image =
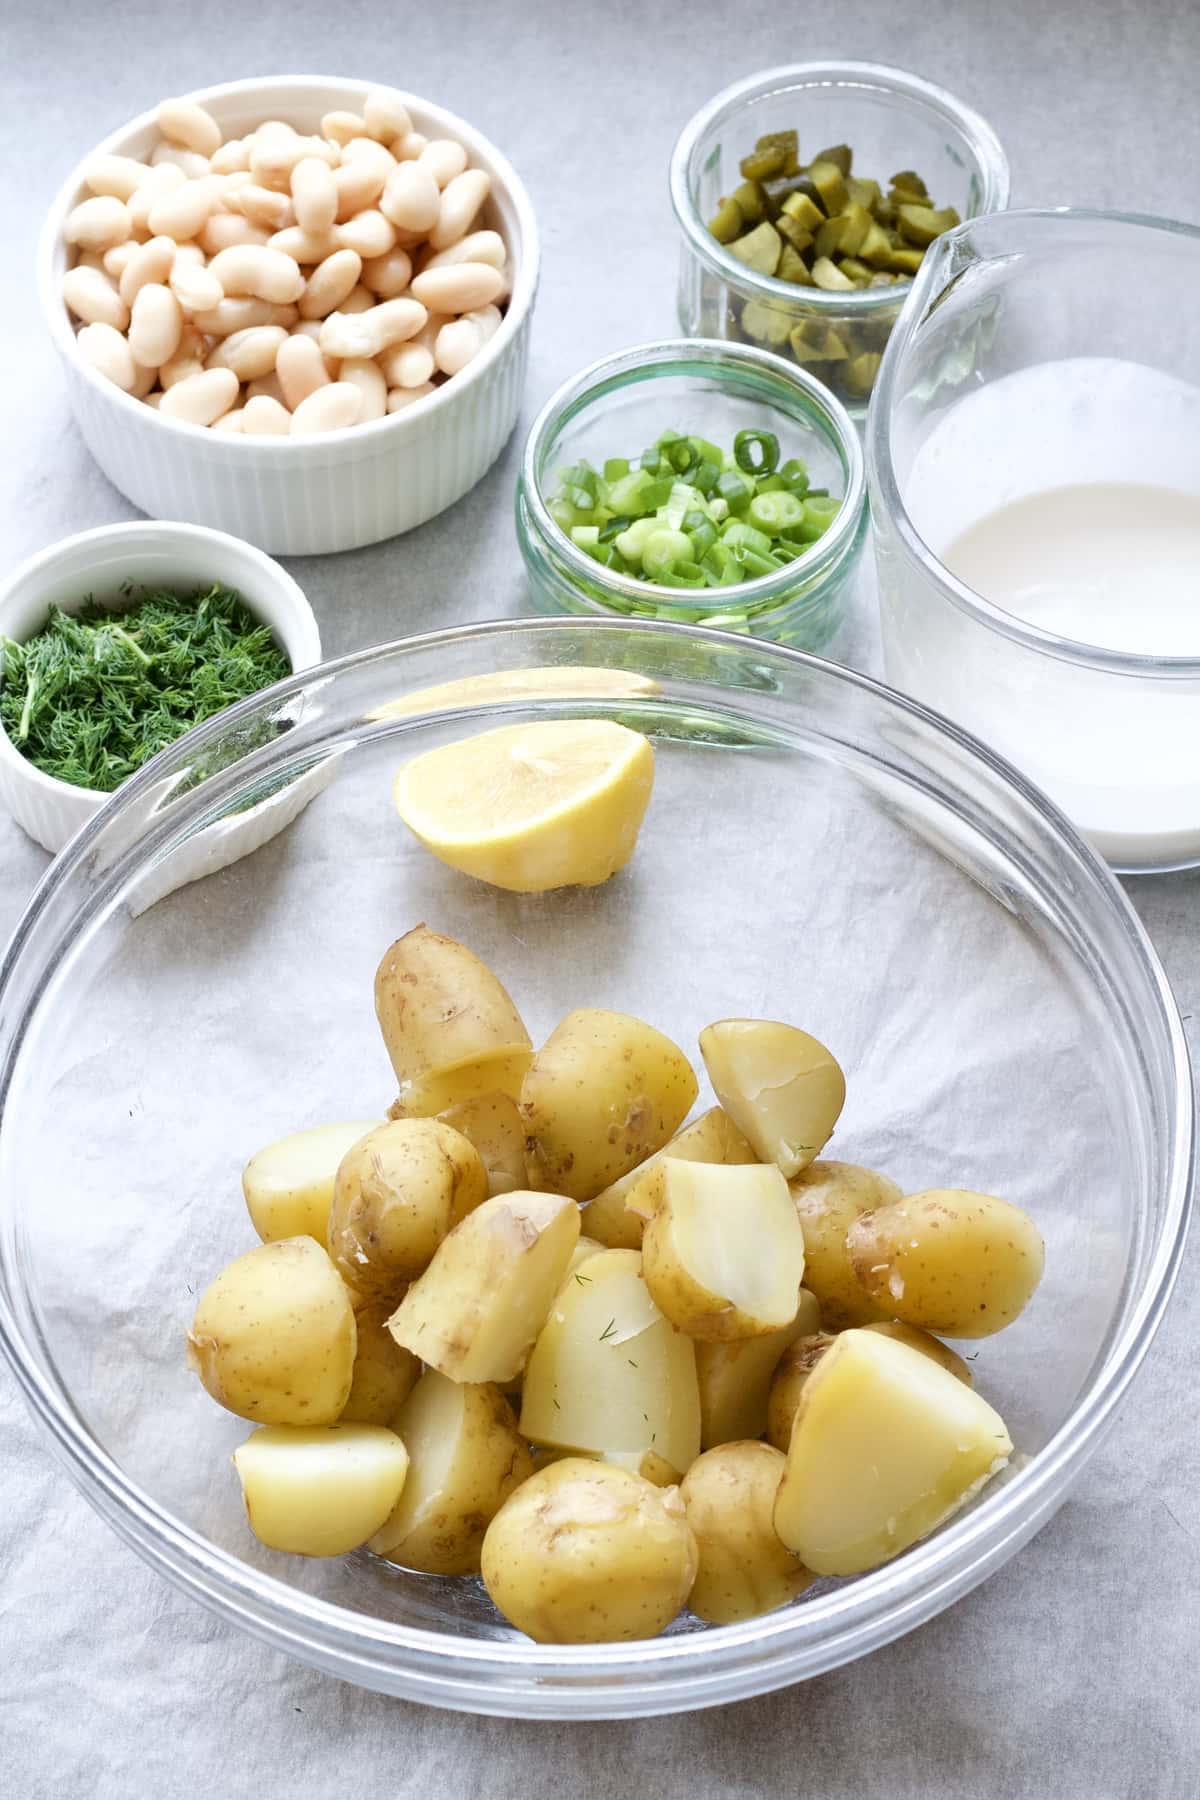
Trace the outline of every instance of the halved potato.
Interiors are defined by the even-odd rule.
[[[1044,1266],[1044,1245],[1033,1220],[1019,1207],[990,1195],[963,1190],[930,1190],[892,1202],[856,1219],[847,1232],[847,1247],[853,1274],[869,1299],[901,1321],[934,1333],[973,1339],[995,1334],[1017,1318],[1039,1284]]]
[[[893,1338],[930,1357],[967,1386],[974,1386],[971,1369],[965,1359],[936,1337],[927,1332],[899,1321],[887,1321],[869,1324],[864,1329]]]
[[[394,1338],[423,1362],[459,1382],[505,1382],[518,1375],[559,1291],[579,1235],[579,1212],[571,1200],[552,1194],[518,1192],[490,1198],[468,1215],[445,1239],[426,1270],[411,1286],[388,1323]]]
[[[660,1031],[633,1016],[597,1009],[578,1009],[563,1019],[533,1059],[522,1085],[520,1109],[525,1131],[527,1176],[530,1187],[565,1194],[578,1201],[588,1201],[666,1144],[692,1106],[698,1090],[695,1074],[681,1050]]]
[[[818,1364],[837,1340],[837,1334],[819,1331],[796,1338],[785,1350],[776,1367],[768,1392],[766,1435],[770,1444],[782,1453],[789,1448],[794,1420],[804,1388]]]
[[[465,1137],[437,1119],[404,1119],[380,1126],[352,1147],[337,1170],[329,1226],[329,1250],[344,1279],[361,1294],[378,1299],[397,1298],[404,1285],[421,1274],[450,1230],[487,1197],[487,1175],[479,1155]]]
[[[510,996],[493,972],[464,945],[421,924],[396,941],[382,957],[375,979],[375,1006],[381,1030],[400,1088],[399,1105],[405,1117],[432,1116],[478,1095],[500,1090],[515,1099],[532,1055],[532,1043]]]
[[[397,1434],[380,1426],[340,1423],[318,1428],[261,1427],[233,1455],[251,1528],[262,1543],[275,1550],[315,1557],[341,1556],[363,1545],[391,1514],[403,1490],[410,1461],[404,1444]]]
[[[1008,1460],[1013,1445],[1001,1417],[979,1396],[931,1358],[888,1336],[853,1328],[839,1335],[802,1390],[773,1519],[781,1540],[816,1574],[849,1576],[878,1565],[914,1545],[970,1500]]]
[[[243,1192],[253,1225],[262,1241],[274,1241],[308,1234],[325,1246],[337,1168],[349,1149],[378,1125],[378,1120],[330,1124],[300,1131],[265,1146],[250,1159],[242,1174]]]
[[[459,1132],[472,1143],[485,1167],[490,1196],[523,1189],[525,1185],[524,1130],[516,1102],[510,1095],[495,1091],[471,1098],[449,1108],[439,1115],[440,1120]]]
[[[721,1342],[697,1342],[696,1361],[701,1407],[701,1446],[704,1451],[726,1442],[760,1438],[767,1429],[768,1395],[777,1364],[793,1342],[818,1330],[821,1318],[815,1298],[807,1289],[801,1288],[797,1316],[787,1327],[759,1337]]]
[[[389,1426],[421,1374],[421,1366],[417,1359],[398,1344],[387,1329],[386,1320],[393,1308],[390,1302],[362,1306],[356,1309],[357,1345],[350,1393],[338,1422]]]
[[[835,1330],[889,1319],[890,1313],[870,1299],[854,1275],[846,1240],[849,1227],[862,1214],[901,1198],[901,1189],[888,1177],[870,1169],[834,1160],[816,1160],[789,1184],[804,1232],[806,1251],[806,1282],[820,1302],[823,1324]]]
[[[610,1452],[606,1454],[576,1447],[559,1447],[544,1445],[531,1446],[535,1470],[572,1457],[601,1462],[639,1476],[653,1485],[665,1488],[678,1484],[680,1477],[677,1471],[654,1451],[640,1452]]]
[[[698,1567],[688,1604],[695,1616],[718,1625],[762,1615],[789,1602],[811,1584],[814,1576],[778,1538],[773,1519],[776,1496],[786,1464],[782,1454],[766,1444],[745,1440],[726,1443],[703,1454],[691,1466],[679,1489],[699,1551]]]
[[[662,1157],[718,1164],[755,1163],[759,1158],[747,1139],[721,1107],[712,1107],[677,1133],[663,1148],[609,1186],[584,1208],[583,1229],[609,1248],[640,1248],[645,1220],[637,1202],[649,1176]]]
[[[835,1058],[821,1042],[795,1026],[770,1020],[728,1019],[709,1025],[700,1035],[701,1052],[717,1098],[765,1162],[774,1162],[789,1179],[813,1161],[831,1135],[845,1101],[845,1077]]]
[[[666,1317],[691,1336],[711,1341],[756,1337],[781,1330],[795,1320],[804,1270],[804,1237],[786,1182],[779,1169],[762,1164],[722,1166],[663,1158],[648,1179],[654,1211],[642,1240],[645,1283]]]
[[[642,1277],[640,1256],[631,1250],[603,1250],[580,1264],[564,1285],[530,1355],[524,1381],[520,1424],[523,1435],[537,1444],[592,1451],[606,1458],[657,1453],[678,1478],[700,1451],[700,1409],[694,1347],[658,1310]]]
[[[453,1382],[431,1369],[423,1375],[396,1416],[395,1426],[410,1455],[410,1474],[397,1503],[371,1539],[369,1548],[387,1559],[423,1571],[451,1576],[477,1572],[484,1533],[507,1496],[534,1471],[529,1449],[519,1435],[511,1408],[495,1385]]]

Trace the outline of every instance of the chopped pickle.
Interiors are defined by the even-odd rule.
[[[769,222],[764,221],[750,232],[728,245],[729,252],[743,263],[763,274],[774,275],[779,263],[782,251],[782,244],[779,234]]]
[[[923,259],[923,250],[913,247],[900,246],[893,247],[887,260],[887,268],[894,273],[916,275]]]
[[[863,396],[870,395],[882,358],[879,353],[864,352],[848,360],[841,376],[845,385],[852,394]]]
[[[778,268],[776,272],[778,278],[799,285],[810,286],[814,284],[812,275],[802,256],[790,243],[785,243]],[[783,341],[787,334],[787,322],[785,321],[783,335],[778,341]]]
[[[928,199],[928,191],[924,182],[918,174],[911,170],[907,170],[893,175],[890,179],[890,184],[893,189],[903,190],[908,193],[914,194],[923,199]]]
[[[779,150],[785,158],[784,173],[795,174],[799,165],[799,143],[798,132],[794,129],[786,129],[781,131],[765,134],[756,141],[756,149],[762,151],[770,149]]]
[[[814,263],[812,272],[815,285],[826,291],[838,291],[851,290],[854,284],[834,263],[829,257],[819,257]]]
[[[802,252],[810,248],[814,241],[813,233],[787,212],[783,210],[775,222],[778,231],[797,252]]]
[[[739,165],[740,172],[746,180],[761,182],[784,173],[785,157],[781,149],[768,147],[764,149],[756,149],[742,159]]]
[[[782,211],[812,233],[824,222],[825,215],[821,208],[810,195],[797,189],[783,202]]]
[[[744,221],[748,226],[762,221],[766,215],[766,199],[762,189],[756,182],[746,181],[737,188],[732,196],[739,208]]]
[[[834,163],[814,162],[809,166],[808,177],[816,191],[827,214],[831,216],[842,211],[848,202],[849,198],[842,170]]]
[[[848,145],[842,144],[821,151],[812,159],[813,163],[831,163],[839,170],[843,177],[849,177],[852,163],[852,150]]]
[[[953,208],[938,209],[912,204],[904,204],[899,207],[898,225],[901,236],[910,244],[924,249],[938,236],[962,222]]]
[[[844,220],[840,215],[825,221],[817,230],[814,241],[814,262],[822,258],[832,258],[841,247]]]
[[[774,347],[784,344],[788,341],[791,322],[786,313],[762,302],[753,301],[747,303],[742,312],[741,323],[743,331],[754,341]]]
[[[859,260],[874,267],[890,266],[890,260],[894,247],[886,229],[877,223],[872,223],[862,243],[856,253]]]
[[[839,266],[842,272],[850,278],[855,284],[864,286],[869,285],[873,271],[856,258],[851,256],[843,256],[840,261]]]
[[[860,204],[871,213],[882,199],[882,188],[879,182],[855,177],[847,177],[847,188],[852,204]]]
[[[734,198],[726,198],[721,201],[717,211],[709,222],[709,230],[719,243],[728,243],[743,233],[745,222],[740,206]]]
[[[857,254],[873,222],[869,210],[859,202],[851,200],[844,212],[837,217],[841,228],[838,247],[843,256],[853,256]]]

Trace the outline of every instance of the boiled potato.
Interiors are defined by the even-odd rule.
[[[337,1167],[353,1145],[375,1128],[379,1121],[356,1121],[322,1126],[298,1132],[266,1146],[251,1158],[242,1175],[243,1192],[253,1225],[263,1242],[309,1234],[325,1246]]]
[[[264,1425],[233,1453],[251,1529],[263,1544],[275,1550],[316,1557],[344,1555],[364,1544],[391,1514],[403,1490],[410,1463],[405,1445],[395,1433],[376,1425],[339,1423],[314,1429]]]
[[[408,1119],[383,1124],[353,1146],[338,1168],[329,1223],[329,1251],[345,1280],[367,1297],[397,1297],[404,1285],[423,1272],[448,1232],[487,1197],[487,1173],[477,1152],[465,1137],[438,1120]]]
[[[622,1177],[589,1202],[583,1216],[584,1230],[610,1248],[640,1248],[644,1227],[644,1215],[640,1212],[637,1197],[647,1185],[647,1178],[662,1157],[721,1164],[754,1163],[759,1159],[746,1138],[721,1107],[713,1107],[678,1132],[662,1149]]]
[[[439,1115],[441,1121],[459,1132],[474,1146],[486,1169],[489,1196],[523,1189],[525,1185],[524,1130],[515,1099],[505,1093],[492,1092],[476,1096],[448,1109]]]
[[[593,1008],[570,1012],[534,1057],[522,1083],[520,1108],[526,1136],[527,1179],[532,1188],[565,1194],[578,1201],[590,1200],[667,1143],[694,1102],[698,1089],[694,1072],[678,1047],[653,1027],[628,1015]]]
[[[874,1567],[912,1546],[970,1500],[1006,1462],[1013,1448],[1002,1418],[980,1397],[931,1358],[892,1338],[858,1328],[842,1333],[806,1382],[796,1415],[773,1518],[779,1537],[809,1568],[821,1575],[852,1575]]]
[[[343,1423],[389,1425],[421,1374],[421,1364],[394,1340],[385,1323],[392,1309],[390,1301],[361,1307],[356,1310],[357,1346],[349,1397],[339,1419]]]
[[[581,1235],[571,1255],[564,1278],[564,1286],[570,1281],[581,1264],[605,1248],[600,1242]]]
[[[795,1319],[805,1260],[803,1232],[784,1178],[777,1168],[761,1164],[726,1166],[662,1159],[649,1179],[655,1193],[655,1209],[642,1239],[645,1282],[663,1314],[690,1336],[709,1341],[749,1338],[779,1331]]]
[[[375,1006],[382,1034],[400,1087],[400,1104],[407,1116],[431,1116],[478,1095],[500,1090],[516,1099],[532,1054],[532,1042],[508,993],[490,969],[465,946],[421,924],[397,940],[383,956],[375,977]]]
[[[830,1160],[815,1161],[789,1184],[803,1229],[806,1249],[806,1284],[818,1298],[824,1325],[835,1330],[889,1319],[890,1311],[871,1300],[855,1277],[845,1238],[850,1226],[859,1215],[901,1198],[901,1189],[886,1176],[853,1164]]]
[[[715,1624],[727,1624],[757,1616],[789,1603],[811,1583],[813,1576],[777,1536],[772,1515],[786,1460],[779,1451],[757,1441],[731,1441],[704,1453],[692,1465],[679,1488],[687,1519],[696,1539],[699,1556],[698,1569],[688,1603],[695,1616]]]
[[[356,1321],[350,1298],[327,1253],[309,1236],[259,1245],[227,1266],[202,1293],[187,1340],[187,1362],[213,1398],[233,1413],[258,1423],[277,1425],[329,1425],[339,1417],[349,1395],[356,1348]]]
[[[693,1344],[661,1315],[642,1277],[641,1258],[633,1250],[603,1250],[580,1264],[564,1285],[530,1355],[523,1385],[521,1433],[537,1444],[596,1452],[607,1458],[656,1452],[678,1478],[700,1451],[700,1407]]]
[[[767,1429],[768,1394],[777,1365],[790,1344],[819,1330],[819,1309],[812,1293],[801,1288],[796,1318],[781,1330],[750,1339],[696,1343],[696,1364],[701,1406],[701,1446],[704,1451],[734,1440],[760,1438]]]
[[[387,1559],[426,1572],[447,1575],[477,1573],[485,1529],[506,1498],[533,1470],[529,1449],[518,1434],[512,1410],[495,1385],[455,1382],[431,1369],[422,1375],[393,1422],[412,1459],[409,1476],[394,1508],[370,1540],[370,1548]]]
[[[775,1163],[786,1177],[793,1177],[812,1162],[829,1139],[844,1104],[846,1088],[843,1072],[829,1050],[815,1038],[792,1025],[766,1020],[728,1019],[710,1025],[699,1036],[702,1056],[718,1100],[747,1137],[763,1161]]]
[[[864,1329],[893,1338],[930,1357],[967,1386],[974,1386],[973,1378],[969,1365],[958,1353],[929,1333],[898,1321],[888,1321],[867,1325]]]
[[[425,1363],[459,1382],[506,1382],[518,1374],[555,1301],[579,1235],[579,1211],[572,1202],[561,1196],[520,1191],[488,1199],[447,1236],[424,1274],[413,1283],[388,1324],[394,1338]]]
[[[993,1334],[1016,1320],[1040,1282],[1044,1264],[1044,1244],[1031,1218],[1020,1208],[990,1195],[946,1188],[912,1195],[861,1216],[848,1228],[847,1245],[853,1273],[870,1300],[904,1323],[949,1336],[974,1339]]]
[[[537,1469],[572,1457],[605,1463],[639,1476],[653,1485],[664,1488],[678,1485],[680,1473],[653,1451],[643,1452],[610,1452],[606,1454],[577,1448],[536,1445],[531,1447],[534,1465]]]
[[[665,1628],[684,1605],[697,1569],[697,1547],[676,1488],[660,1489],[626,1471],[606,1464],[570,1458],[541,1469],[509,1498],[490,1523],[482,1548],[483,1581],[496,1608],[516,1627],[541,1643],[615,1642],[651,1637]]]
[[[836,1334],[819,1331],[797,1338],[785,1350],[778,1363],[768,1390],[766,1435],[770,1444],[781,1452],[786,1452],[790,1444],[794,1420],[802,1392],[816,1366],[836,1341]]]

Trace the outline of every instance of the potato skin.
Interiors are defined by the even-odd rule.
[[[930,1357],[967,1386],[974,1387],[973,1375],[966,1360],[937,1338],[921,1329],[894,1320],[889,1322],[871,1324],[863,1329],[892,1338]]]
[[[540,1643],[591,1643],[629,1641],[656,1636],[680,1611],[692,1586],[698,1565],[697,1545],[676,1488],[658,1488],[622,1468],[569,1457],[539,1470],[506,1501],[488,1527],[482,1551],[482,1579],[493,1602],[508,1621]]]
[[[336,1422],[350,1393],[357,1338],[356,1319],[347,1290],[325,1251],[309,1236],[263,1243],[229,1264],[202,1293],[187,1340],[187,1361],[212,1397],[230,1411],[257,1424],[317,1426]]]
[[[329,1251],[344,1279],[367,1298],[389,1299],[423,1272],[449,1231],[487,1197],[487,1173],[477,1152],[464,1136],[437,1120],[399,1120],[378,1127],[352,1147],[337,1170],[329,1226]]]
[[[675,1134],[662,1149],[605,1189],[588,1204],[583,1220],[583,1229],[608,1248],[640,1248],[646,1217],[638,1210],[637,1197],[650,1180],[661,1157],[724,1164],[750,1164],[759,1160],[750,1143],[720,1106],[710,1108]]]
[[[389,1426],[421,1374],[421,1366],[417,1359],[398,1344],[387,1329],[386,1320],[391,1310],[391,1301],[361,1306],[356,1310],[357,1346],[350,1393],[338,1422]]]
[[[299,1132],[261,1148],[248,1162],[242,1174],[243,1192],[254,1227],[263,1242],[309,1234],[324,1247],[328,1237],[328,1223],[337,1168],[351,1147],[376,1127],[378,1120],[331,1124]]]
[[[776,1496],[787,1463],[780,1451],[758,1441],[731,1441],[706,1452],[692,1464],[679,1489],[699,1550],[699,1566],[688,1604],[696,1616],[714,1624],[726,1624],[760,1615],[790,1602],[812,1582],[813,1576],[779,1539],[773,1521]]]
[[[586,1007],[567,1014],[534,1057],[521,1086],[520,1110],[524,1126],[527,1178],[530,1188],[564,1194],[577,1201],[588,1201],[666,1145],[692,1106],[698,1091],[696,1076],[682,1051],[659,1030],[629,1015]]]
[[[784,1352],[777,1367],[768,1393],[766,1434],[769,1444],[783,1454],[789,1449],[795,1415],[804,1389],[816,1366],[836,1341],[836,1335],[825,1331],[797,1338]]]
[[[964,1190],[930,1190],[901,1199],[857,1218],[846,1235],[853,1273],[869,1299],[902,1322],[936,1334],[973,1339],[991,1335],[1015,1321],[1039,1284],[1044,1265],[1044,1244],[1031,1219],[1022,1209],[993,1196]]]
[[[462,1134],[476,1149],[487,1171],[489,1196],[519,1190],[525,1186],[524,1145],[524,1130],[515,1099],[503,1092],[496,1091],[471,1098],[448,1108],[438,1115],[441,1121]]]
[[[532,1043],[511,998],[495,974],[467,947],[420,924],[393,943],[381,959],[375,978],[375,1006],[380,1029],[400,1087],[400,1104],[407,1116],[429,1116],[478,1094],[501,1088],[515,1099],[532,1053]]]
[[[701,1408],[701,1448],[706,1451],[726,1442],[759,1438],[767,1432],[769,1391],[778,1365],[791,1344],[819,1330],[820,1314],[814,1295],[802,1287],[798,1314],[789,1327],[762,1337],[724,1342],[696,1343],[696,1366]]]
[[[751,1142],[763,1162],[774,1162],[789,1180],[812,1163],[831,1136],[843,1106],[846,1090],[844,1072],[824,1043],[797,1027],[778,1021],[755,1019],[724,1019],[707,1026],[699,1035],[702,1056],[717,1098]]]
[[[830,1160],[817,1160],[788,1184],[804,1231],[806,1258],[805,1285],[817,1296],[824,1326],[833,1331],[893,1318],[891,1307],[875,1304],[854,1276],[845,1239],[850,1226],[862,1214],[901,1198],[901,1189],[886,1176],[858,1165]]]

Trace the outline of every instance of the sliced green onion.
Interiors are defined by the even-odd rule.
[[[735,461],[740,469],[754,475],[769,475],[774,472],[779,460],[779,443],[774,434],[759,430],[742,430],[735,435],[733,450]]]
[[[626,514],[619,514],[610,519],[600,528],[599,537],[600,543],[605,544],[611,543],[633,524],[632,518]]]
[[[787,491],[759,492],[751,501],[747,515],[751,524],[770,536],[776,536],[786,529],[795,527],[804,521],[806,514],[806,504]]]
[[[751,490],[740,476],[732,471],[726,471],[719,478],[717,485],[717,492],[720,498],[724,499],[731,513],[743,513],[748,507],[751,496]]]
[[[611,458],[604,463],[603,473],[605,482],[612,483],[628,475],[631,466],[627,458]]]
[[[645,539],[642,546],[641,557],[643,569],[648,579],[667,579],[675,567],[692,561],[692,545],[686,534],[668,527],[658,526]]]

